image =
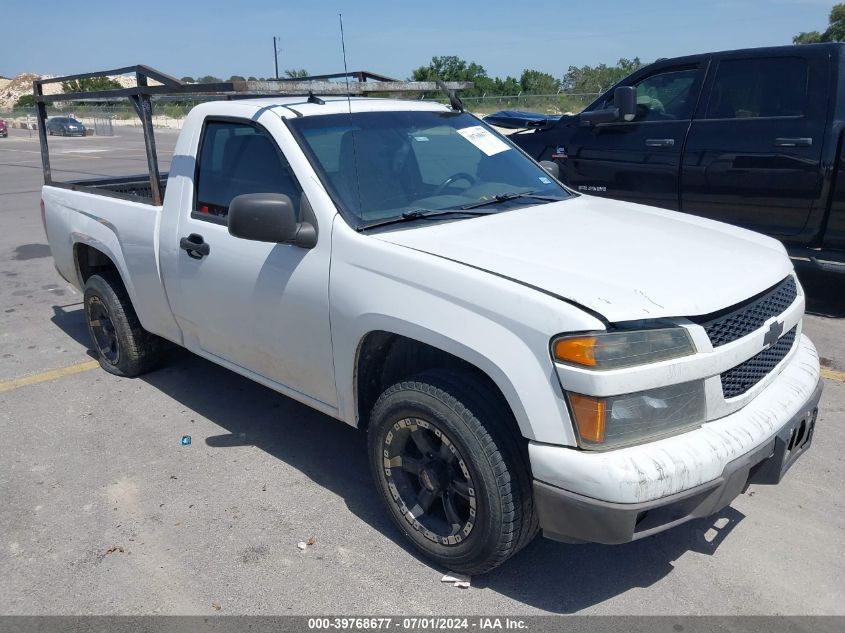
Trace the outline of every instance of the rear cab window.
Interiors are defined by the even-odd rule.
[[[807,106],[809,71],[807,59],[795,57],[723,60],[719,63],[713,83],[705,117],[709,119],[751,119],[777,117],[794,117],[804,115]]]
[[[195,181],[196,193],[192,217],[226,225],[230,203],[238,195],[254,193],[275,193],[288,195],[295,209],[299,208],[302,190],[292,170],[271,135],[262,127],[254,123],[208,119],[205,124],[201,138]]]

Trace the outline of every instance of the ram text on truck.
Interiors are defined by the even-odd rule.
[[[102,368],[119,376],[136,376],[155,367],[165,339],[366,432],[374,484],[396,526],[430,559],[450,569],[479,574],[505,561],[539,532],[558,540],[624,543],[718,511],[751,483],[776,484],[812,442],[821,387],[817,352],[801,329],[805,298],[784,248],[778,241],[746,230],[680,213],[578,194],[565,188],[507,140],[461,109],[421,100],[281,96],[213,101],[196,106],[184,121],[168,173],[137,177],[54,183],[45,158],[44,226],[59,274],[84,292],[84,312]],[[157,91],[142,85],[133,92],[144,127],[151,133],[149,93],[182,90],[177,81]],[[50,98],[36,94],[42,118]]]

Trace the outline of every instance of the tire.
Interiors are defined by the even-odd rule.
[[[136,377],[153,369],[161,359],[163,348],[163,340],[142,328],[119,274],[109,271],[93,275],[86,281],[83,302],[89,333],[101,367],[107,372],[124,377]]]
[[[368,430],[368,454],[375,483],[393,521],[418,550],[442,567],[467,574],[482,574],[501,564],[533,539],[539,529],[533,504],[530,469],[521,439],[508,423],[506,406],[497,406],[498,400],[465,375],[448,370],[431,370],[388,388],[374,404]]]

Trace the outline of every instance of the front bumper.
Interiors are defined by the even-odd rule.
[[[797,350],[777,377],[755,398],[739,411],[684,434],[633,447],[598,453],[531,443],[529,453],[535,478],[534,493],[541,526],[546,536],[559,540],[623,543],[656,533],[697,517],[707,516],[726,506],[750,483],[777,483],[786,471],[811,444],[821,387],[817,352],[808,339],[802,335]]]

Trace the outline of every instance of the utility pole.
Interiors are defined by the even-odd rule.
[[[274,57],[275,67],[275,79],[277,80],[279,79],[278,60],[278,55],[277,38],[275,35],[273,38]]]

